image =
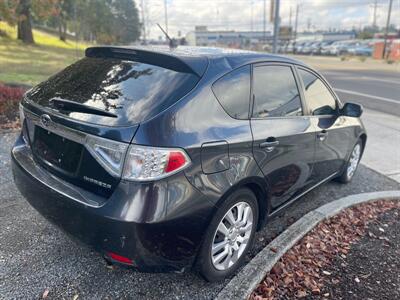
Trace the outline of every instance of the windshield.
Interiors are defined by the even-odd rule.
[[[45,107],[51,107],[51,98],[59,98],[72,101],[115,114],[118,118],[114,118],[87,113],[68,111],[58,111],[61,113],[67,115],[71,118],[97,124],[115,126],[125,126],[142,122],[154,116],[167,108],[188,93],[199,82],[199,78],[196,74],[178,71],[155,65],[112,58],[84,58],[34,88],[27,94],[27,98]]]

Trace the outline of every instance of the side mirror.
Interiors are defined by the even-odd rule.
[[[336,110],[334,110],[331,106],[327,105],[320,107],[316,109],[311,113],[314,115],[337,115]]]
[[[363,111],[363,107],[360,105],[355,103],[347,102],[347,104],[346,102],[341,110],[341,115],[345,116],[354,117],[359,117],[361,116]]]

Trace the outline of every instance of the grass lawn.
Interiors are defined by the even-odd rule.
[[[8,36],[0,36],[0,82],[9,83],[18,83],[32,86],[42,81],[75,61],[84,55],[84,50],[88,45],[80,43],[76,44],[72,41],[62,42],[55,36],[36,30],[33,32],[36,45],[26,45],[16,39],[16,27],[9,27],[5,22],[0,22],[0,30],[6,32]]]

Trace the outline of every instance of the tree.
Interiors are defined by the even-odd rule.
[[[21,40],[26,43],[34,43],[31,21],[31,0],[20,0],[17,7],[17,20],[18,24],[17,33],[17,38]]]
[[[34,16],[37,19],[44,19],[48,17],[57,13],[55,4],[60,0],[2,0],[0,3],[0,17],[8,23],[13,26],[17,25],[17,38],[21,40],[26,43],[34,43],[34,40],[32,30],[32,20]]]
[[[78,8],[78,19],[81,19],[80,26],[80,31],[84,38],[85,39],[91,41],[96,41],[102,44],[109,44],[115,42],[115,38],[112,26],[113,16],[111,12],[111,8],[109,4],[110,0],[89,0],[81,2]]]
[[[134,0],[114,0],[111,4],[112,11],[113,15],[113,31],[115,34],[115,43],[130,43],[136,41],[140,36],[140,23],[137,9]]]
[[[57,20],[60,40],[65,41],[67,40],[67,22],[71,20],[73,16],[74,12],[74,5],[73,0],[59,0],[57,7],[58,8],[57,13],[58,11]]]
[[[134,0],[0,0],[0,18],[3,19],[11,25],[18,25],[18,38],[27,43],[34,43],[32,32],[32,23],[51,27],[58,30],[60,39],[66,42],[67,34],[67,27],[73,23],[74,32],[85,40],[102,44],[114,44],[131,43],[139,38],[140,34],[140,25],[137,7]]]
[[[16,12],[17,2],[14,0],[9,1],[5,0],[6,1],[0,1],[0,19],[10,24],[11,25],[16,25]]]

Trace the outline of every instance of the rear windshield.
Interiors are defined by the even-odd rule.
[[[66,111],[60,112],[74,119],[102,125],[123,126],[139,123],[149,119],[170,106],[184,96],[196,85],[200,78],[195,74],[144,63],[111,58],[86,57],[65,69],[34,88],[26,95],[29,99],[43,106],[51,107],[49,101],[53,98],[59,98],[79,103],[116,114],[117,118],[96,115],[87,113]]]

